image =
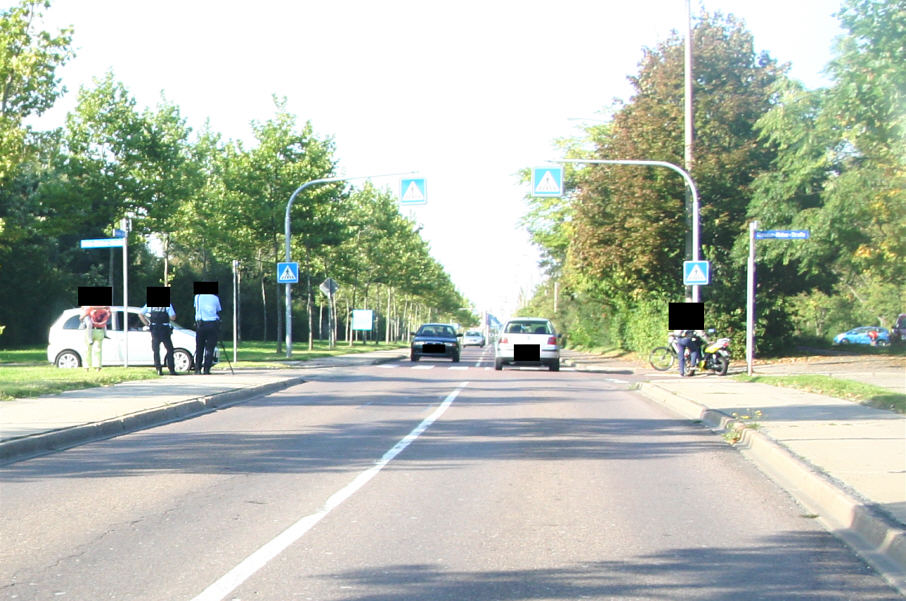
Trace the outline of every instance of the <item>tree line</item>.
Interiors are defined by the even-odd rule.
[[[109,237],[122,218],[130,217],[128,295],[142,303],[146,286],[170,285],[179,322],[190,324],[193,281],[219,281],[225,313],[232,312],[231,286],[233,261],[239,261],[242,337],[275,341],[279,353],[284,335],[282,285],[276,282],[276,263],[283,260],[285,207],[293,191],[306,181],[337,176],[334,141],[316,136],[310,121],[302,123],[286,110],[286,100],[275,96],[273,117],[252,123],[253,143],[226,140],[208,127],[196,132],[189,127],[178,106],[163,100],[154,108],[142,108],[111,72],[79,90],[77,103],[60,128],[42,132],[29,122],[53,106],[63,92],[56,70],[74,58],[71,28],[53,32],[41,30],[41,16],[51,6],[48,0],[23,0],[0,14],[0,324],[6,325],[0,344],[10,346],[44,342],[49,325],[62,309],[75,305],[78,286],[114,286],[115,302],[121,302],[121,261],[118,249],[81,250],[79,239]],[[374,309],[381,338],[398,338],[420,320],[443,319],[468,322],[472,316],[460,308],[468,306],[411,221],[399,214],[394,193],[368,185],[356,188],[338,183],[309,187],[296,200],[291,213],[292,257],[300,264],[300,283],[293,287],[293,339],[327,338],[326,299],[317,288],[329,276],[341,285],[337,297],[339,340],[346,333],[351,309]]]
[[[827,71],[831,84],[811,91],[788,75],[789,68],[764,53],[756,53],[752,34],[733,15],[702,14],[693,30],[694,162],[690,171],[701,196],[701,250],[711,265],[711,284],[701,288],[708,324],[734,336],[740,349],[744,338],[749,221],[758,220],[758,229],[809,229],[809,241],[762,241],[757,244],[757,325],[760,350],[776,350],[800,341],[828,341],[832,335],[858,325],[889,326],[906,308],[906,109],[906,11],[901,0],[845,0],[836,14],[843,28]],[[547,278],[524,311],[552,315],[556,288],[557,316],[574,341],[585,344],[611,343],[642,352],[662,342],[667,325],[667,303],[685,300],[681,263],[689,258],[685,240],[689,227],[682,179],[668,170],[646,167],[572,165],[565,172],[568,194],[563,199],[533,198],[523,223],[543,252]],[[634,93],[629,100],[606,108],[607,122],[586,127],[583,137],[558,141],[567,158],[660,160],[683,166],[683,111],[684,39],[676,34],[643,53],[638,73],[630,78]]]

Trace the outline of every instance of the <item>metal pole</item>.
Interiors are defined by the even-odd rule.
[[[700,232],[699,219],[700,206],[697,189],[689,173],[680,167],[671,163],[663,161],[639,160],[616,160],[594,159],[560,159],[551,162],[559,163],[582,164],[603,164],[626,165],[656,166],[668,168],[681,175],[692,194],[693,202],[692,225],[692,261],[699,261]],[[695,284],[692,288],[692,302],[699,302],[700,295],[699,286]]]
[[[237,283],[239,260],[232,260],[233,290],[233,363],[238,362],[238,288]]]
[[[285,262],[291,262],[291,237],[290,210],[297,195],[303,190],[312,185],[381,177],[412,174],[417,172],[394,173],[351,177],[336,177],[316,179],[307,182],[298,187],[292,194],[286,206],[285,215]],[[287,283],[285,290],[285,331],[286,359],[291,358],[292,331],[291,300],[291,284]]]
[[[693,168],[694,154],[694,130],[692,74],[693,67],[692,58],[692,29],[691,0],[686,0],[687,19],[684,55],[684,168],[686,172],[691,174]],[[686,214],[690,214],[690,197],[688,189],[685,198]],[[697,298],[697,287],[693,287],[693,299]],[[698,248],[693,240],[692,245],[693,249]],[[688,258],[689,249],[687,246],[685,254]],[[694,207],[691,212],[695,212]]]
[[[746,350],[747,372],[749,376],[753,375],[754,347],[754,329],[755,295],[756,269],[755,258],[755,234],[758,224],[757,220],[749,223],[749,253],[747,265],[747,300],[746,323]]]
[[[124,367],[129,368],[129,363],[128,326],[129,317],[128,306],[128,261],[127,257],[128,237],[129,228],[128,227],[128,218],[123,218],[122,223],[126,235],[123,240],[123,296],[123,333],[124,355]]]

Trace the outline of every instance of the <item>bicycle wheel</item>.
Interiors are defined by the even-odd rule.
[[[673,367],[677,358],[675,352],[671,349],[665,346],[661,346],[652,350],[649,356],[649,361],[652,367],[659,371],[666,371]]]

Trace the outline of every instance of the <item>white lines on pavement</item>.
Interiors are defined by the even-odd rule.
[[[408,446],[430,427],[443,414],[469,382],[462,382],[456,389],[452,391],[436,409],[408,434],[389,450],[370,468],[362,472],[348,484],[329,497],[321,509],[313,514],[303,517],[280,534],[254,552],[197,596],[191,601],[222,601],[229,593],[242,584],[269,562],[302,537],[333,510],[356,493]]]

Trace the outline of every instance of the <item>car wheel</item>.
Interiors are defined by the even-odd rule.
[[[455,364],[456,363],[460,362],[460,357],[459,353],[457,353],[452,356],[452,360]]]
[[[413,352],[410,355],[410,360],[413,362],[418,362],[420,357],[419,356],[419,355]]]
[[[502,370],[503,364],[503,363],[502,359],[495,359],[495,370],[499,370],[498,371]]]
[[[79,368],[82,364],[80,355],[76,352],[71,350],[64,350],[57,355],[54,362],[55,366],[59,368]]]
[[[180,348],[181,349],[175,349],[173,353],[174,365],[175,371],[180,372],[188,372],[192,370],[194,361],[192,354],[188,351]]]
[[[560,362],[559,358],[554,360],[549,364],[549,367],[550,371],[554,372],[558,372],[560,367]]]
[[[847,345],[851,342],[847,339],[845,338],[840,341],[841,346],[842,345]]]

